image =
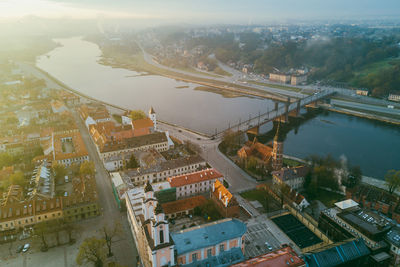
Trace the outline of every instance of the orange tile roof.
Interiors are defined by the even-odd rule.
[[[148,128],[142,128],[138,129],[134,129],[133,131],[133,135],[136,136],[141,136],[145,135],[150,134],[150,129]]]
[[[222,203],[224,206],[227,200],[228,207],[229,206],[236,205],[237,203],[235,199],[228,189],[218,180],[217,179],[214,183],[214,189],[213,193],[216,198],[217,199],[222,202]],[[221,199],[220,196],[220,192],[221,194]]]
[[[207,199],[203,196],[199,195],[201,196],[196,196],[184,199],[182,199],[175,201],[165,203],[161,205],[163,209],[165,214],[172,214],[189,210],[193,210],[194,208],[202,205],[207,202]]]
[[[64,103],[58,100],[53,100],[55,101],[51,101],[51,105],[53,108],[58,110],[59,109],[63,107],[65,107]]]
[[[84,143],[81,135],[80,132],[73,132],[69,133],[59,134],[54,135],[54,154],[55,160],[59,160],[75,158],[80,157],[87,156],[88,154],[86,147]],[[62,145],[61,138],[71,137],[74,148],[75,151],[71,153],[64,153],[62,149]]]
[[[198,183],[204,181],[215,179],[223,177],[223,175],[214,169],[206,169],[208,170],[204,170],[191,173],[172,177],[169,177],[168,180],[170,183],[171,187],[178,187],[190,184]]]
[[[134,128],[134,130],[137,130],[143,128],[150,128],[154,126],[154,125],[151,119],[147,118],[143,118],[145,119],[141,119],[133,121],[132,120],[132,125]]]

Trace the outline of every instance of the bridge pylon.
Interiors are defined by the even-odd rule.
[[[259,134],[259,127],[258,125],[254,127],[248,130],[247,129],[247,133],[252,134],[258,136]]]

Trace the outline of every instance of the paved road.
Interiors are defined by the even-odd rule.
[[[340,100],[332,99],[330,104],[337,105],[338,105],[350,108],[348,109],[354,108],[361,109],[363,110],[376,112],[383,113],[400,116],[400,110],[398,109],[391,109],[386,107],[388,106],[380,106],[367,104],[351,102]]]
[[[126,216],[126,213],[121,213],[118,209],[118,207],[112,191],[111,181],[108,173],[104,167],[103,163],[100,158],[95,145],[93,142],[85,125],[75,110],[72,113],[77,123],[84,142],[87,148],[89,154],[90,160],[94,162],[96,171],[96,180],[100,206],[102,207],[102,223],[112,223],[118,220],[122,224],[125,238],[118,241],[118,248],[114,249],[118,262],[118,263],[133,266],[136,259],[137,252],[134,241],[132,237]]]
[[[196,144],[200,146],[201,150],[200,154],[211,166],[215,168],[223,174],[230,186],[229,190],[233,192],[238,192],[249,189],[253,188],[257,185],[256,181],[226,157],[218,150],[217,146],[221,140],[219,139],[212,140],[184,129],[179,128],[165,124],[159,123],[158,125],[159,129],[167,131],[173,136],[183,141],[189,141]]]
[[[227,77],[223,76],[219,77],[213,77],[198,73],[190,72],[173,68],[160,64],[153,60],[153,56],[147,53],[142,47],[139,43],[138,44],[141,49],[143,53],[144,59],[147,63],[159,68],[194,77],[200,78],[204,78],[217,81],[231,83],[235,83],[246,86],[251,88],[258,89],[274,94],[277,94],[285,96],[289,96],[293,98],[301,98],[305,97],[305,95],[297,92],[264,86],[252,84],[243,84],[241,81],[237,80],[238,76],[236,72],[232,77]]]

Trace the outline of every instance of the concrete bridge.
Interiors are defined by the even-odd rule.
[[[294,117],[298,116],[300,113],[300,109],[305,106],[317,107],[320,101],[336,93],[334,92],[336,91],[327,89],[306,97],[293,102],[288,97],[287,101],[282,103],[284,105],[279,105],[279,102],[275,102],[275,106],[273,110],[267,112],[248,119],[244,121],[240,121],[236,124],[232,125],[229,125],[226,129],[218,131],[216,130],[212,137],[215,138],[219,137],[229,130],[246,132],[248,131],[258,135],[258,130],[260,126],[274,120],[279,120],[283,122],[288,122],[289,116]]]

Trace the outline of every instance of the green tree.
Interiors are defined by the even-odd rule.
[[[389,170],[386,174],[385,177],[386,185],[388,188],[389,193],[391,194],[399,188],[400,184],[400,171],[393,170]]]
[[[88,263],[92,263],[96,267],[102,267],[104,264],[106,257],[106,241],[103,239],[98,239],[94,237],[89,237],[91,238],[86,238],[82,243],[79,249],[78,256],[77,254],[76,262],[78,265],[82,265]]]
[[[139,166],[139,165],[134,155],[132,154],[126,166],[128,168],[138,168]]]
[[[13,161],[13,157],[10,154],[6,153],[0,153],[0,168],[6,167],[12,165]]]
[[[67,171],[64,165],[58,163],[54,163],[52,167],[55,179],[59,185],[63,180],[67,173]]]
[[[257,159],[253,156],[250,156],[247,162],[247,169],[254,172],[255,171],[256,171],[258,163]]]
[[[25,187],[27,183],[27,181],[24,176],[24,174],[20,171],[16,171],[15,173],[11,174],[9,178],[10,184],[16,185],[20,185],[21,187]]]
[[[91,161],[84,161],[80,166],[79,174],[82,176],[94,176],[95,174],[95,166],[93,162]]]
[[[362,179],[362,172],[360,166],[352,166],[350,168],[346,183],[345,185],[350,188],[352,188],[360,184],[360,183]]]
[[[132,120],[133,121],[146,118],[147,117],[145,113],[141,110],[133,110],[132,112],[131,110],[130,117]]]

